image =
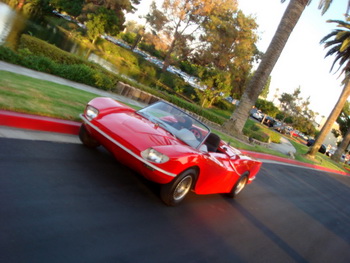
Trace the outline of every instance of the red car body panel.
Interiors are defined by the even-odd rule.
[[[86,113],[82,115],[86,128],[91,135],[114,155],[117,160],[135,170],[149,180],[161,184],[165,184],[171,182],[179,174],[189,168],[195,168],[198,172],[198,176],[194,186],[193,191],[198,194],[229,193],[242,174],[248,174],[249,178],[249,183],[254,179],[262,163],[244,155],[221,140],[218,152],[204,152],[190,146],[172,135],[171,133],[137,113],[135,110],[121,103],[108,98],[95,98],[87,104],[99,110],[98,116],[92,120],[88,120]],[[151,147],[169,157],[169,161],[162,163],[153,163],[143,158],[141,152]]]

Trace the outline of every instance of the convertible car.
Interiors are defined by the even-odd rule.
[[[224,193],[233,198],[241,192],[245,185],[253,181],[261,166],[261,162],[244,155],[239,151],[223,141],[204,124],[182,110],[164,101],[159,101],[138,111],[110,98],[104,98],[98,97],[89,102],[83,114],[80,115],[83,121],[79,136],[83,144],[92,148],[102,145],[114,155],[117,160],[135,170],[146,178],[160,185],[160,196],[163,202],[170,206],[174,206],[181,202],[191,190],[197,194],[203,194]]]

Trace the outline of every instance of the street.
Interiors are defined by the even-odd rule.
[[[79,144],[0,138],[0,232],[0,262],[350,262],[350,177],[286,165],[264,163],[256,180],[234,201],[220,194],[202,196],[191,193],[179,207],[166,207],[158,197],[158,186],[146,180],[128,168],[115,161],[112,155],[102,148],[91,150]]]

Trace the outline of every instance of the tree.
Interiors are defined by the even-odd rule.
[[[60,11],[64,11],[70,15],[74,16],[75,17],[79,16],[82,10],[83,4],[84,4],[84,0],[73,0],[69,1],[63,0],[50,0],[50,4],[56,9]]]
[[[343,82],[342,82],[344,86],[341,94],[338,100],[326,122],[316,140],[314,145],[310,148],[307,154],[310,157],[314,157],[326,136],[330,131],[332,126],[340,114],[350,94],[350,81],[349,83],[350,75],[350,23],[343,21],[335,20],[331,20],[327,22],[338,23],[338,27],[343,29],[332,30],[332,32],[323,38],[320,42],[325,44],[325,48],[330,48],[326,54],[326,58],[328,56],[335,55],[335,59],[332,65],[331,70],[332,71],[336,63],[339,62],[339,66],[338,70],[341,69],[341,74],[345,74]],[[345,149],[344,143],[340,146],[332,157],[332,160],[339,161],[342,153]]]
[[[94,43],[98,37],[102,34],[106,33],[115,34],[119,33],[120,30],[117,25],[118,25],[118,19],[114,13],[113,11],[103,7],[100,7],[95,14],[88,14],[88,21],[86,24],[87,29],[87,33],[89,37],[92,41],[92,43]]]
[[[148,23],[157,34],[163,34],[169,40],[167,53],[164,62],[163,70],[165,71],[170,64],[171,56],[177,49],[187,46],[187,42],[192,42],[196,37],[197,32],[201,29],[204,22],[213,14],[223,12],[226,10],[235,10],[237,7],[237,2],[234,0],[164,0],[162,7],[162,10],[157,10],[155,4],[151,6],[150,15],[146,18]],[[162,20],[156,19],[158,16]],[[157,13],[157,17],[153,15]]]
[[[15,1],[16,4],[18,4],[17,7],[23,10],[21,11],[25,14],[35,15],[33,16],[43,15],[46,13],[51,13],[52,9],[52,8],[50,5],[50,0],[24,0],[22,1]],[[8,4],[12,5],[14,4],[10,3]]]
[[[345,135],[344,134],[343,139],[342,141],[338,147],[335,153],[331,157],[331,159],[335,161],[339,161],[342,155],[346,150],[349,145],[350,141],[350,127],[349,129]]]
[[[261,110],[264,113],[272,117],[276,117],[277,113],[278,115],[279,109],[271,102],[266,100],[260,99],[258,99],[255,105],[257,109]]]
[[[338,146],[339,152],[337,152],[333,155],[338,155],[339,153],[339,156],[333,157],[334,159],[339,160],[338,159],[342,153],[346,150],[349,145],[350,141],[350,103],[348,100],[345,104],[341,113],[337,120],[338,125],[339,123],[340,134],[342,135],[343,139],[340,145]]]
[[[202,107],[211,107],[214,102],[224,94],[226,95],[229,93],[230,87],[231,78],[229,73],[221,70],[218,70],[214,68],[210,68],[202,67],[199,71],[199,76],[201,80],[201,84],[208,88],[204,89],[206,90],[195,89],[197,95],[200,99]]]
[[[78,18],[79,21],[84,22],[88,21],[88,15],[95,14],[97,10],[102,7],[108,10],[111,10],[117,18],[114,25],[121,30],[125,27],[123,25],[125,22],[125,13],[132,12],[136,11],[134,5],[137,5],[141,2],[138,0],[85,0],[81,15]],[[71,1],[66,1],[69,6]]]
[[[350,127],[350,102],[348,101],[347,101],[344,106],[340,115],[339,116],[337,120],[337,123],[339,124],[339,128],[340,134],[338,135],[342,135],[344,137],[347,131]]]
[[[292,122],[293,127],[298,130],[304,133],[311,134],[315,134],[315,129],[312,122],[315,118],[316,114],[311,110],[309,109],[310,101],[310,97],[304,99],[300,96],[301,92],[301,87],[297,87],[291,94],[287,93],[283,93],[279,99],[280,103],[280,107],[281,107],[284,113],[282,120],[284,123],[287,117],[291,117],[293,121]]]
[[[285,93],[282,93],[280,99],[279,97],[280,105],[280,106],[285,114],[283,119],[282,122],[284,122],[285,118],[286,118],[291,115],[292,110],[294,107],[294,98],[292,94],[287,93],[283,92]]]
[[[229,120],[225,122],[224,127],[229,134],[236,135],[242,135],[242,131],[246,121],[249,116],[249,112],[251,108],[255,103],[274,67],[287,42],[290,35],[310,0],[290,0],[289,4],[283,16],[275,34],[255,73],[251,80],[249,81],[245,90],[241,98],[239,106],[236,109]],[[332,0],[321,0],[319,5],[323,13],[327,10]]]
[[[228,71],[231,76],[231,94],[235,94],[235,97],[239,97],[243,94],[244,87],[252,68],[253,61],[259,54],[255,44],[258,38],[256,33],[257,25],[255,19],[246,16],[239,10],[224,10],[218,14],[214,12],[202,23],[202,33],[199,38],[199,44],[195,45],[195,49],[191,61],[196,64],[206,67],[214,67],[219,70]]]

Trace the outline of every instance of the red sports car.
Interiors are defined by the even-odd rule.
[[[83,144],[89,147],[95,147],[102,145],[112,153],[117,160],[135,170],[149,180],[160,184],[160,195],[165,204],[172,206],[176,205],[182,201],[190,190],[198,194],[226,193],[233,198],[249,183],[253,181],[261,166],[261,162],[244,155],[239,151],[223,141],[205,125],[182,110],[164,101],[159,101],[149,106],[137,111],[125,105],[110,98],[96,98],[87,104],[84,114],[80,114],[84,122],[81,127],[79,136]]]

